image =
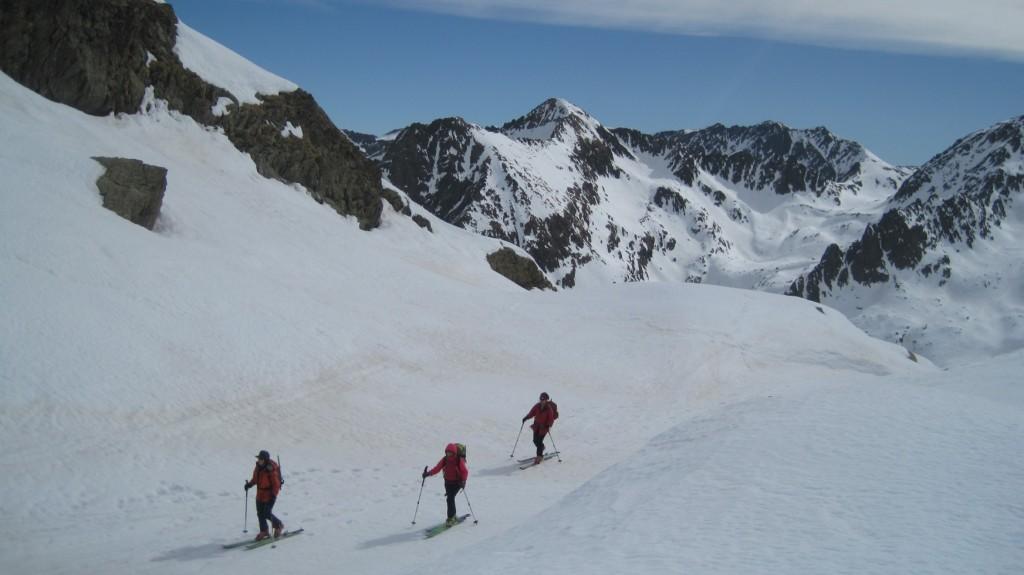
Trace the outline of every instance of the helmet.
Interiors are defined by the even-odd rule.
[[[550,398],[549,394],[545,392],[542,392],[540,395],[540,400],[549,400]]]
[[[270,455],[268,451],[266,450],[262,450],[255,456],[259,459],[270,460]]]

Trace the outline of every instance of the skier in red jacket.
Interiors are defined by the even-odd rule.
[[[457,444],[451,443],[446,446],[444,456],[432,470],[422,472],[424,477],[432,476],[443,470],[447,507],[447,516],[446,525],[454,525],[456,519],[455,495],[465,486],[469,474],[465,459],[459,456]]]
[[[245,483],[246,492],[253,486],[257,486],[256,505],[260,531],[255,540],[259,541],[270,537],[267,523],[269,518],[274,530],[273,535],[276,538],[280,536],[284,528],[284,524],[272,513],[273,508],[281,488],[281,482],[277,464],[271,459],[268,451],[262,449],[257,456],[257,462],[251,480]]]
[[[559,417],[557,406],[554,402],[550,400],[548,393],[544,392],[540,394],[539,400],[522,420],[524,422],[533,417],[534,421],[531,425],[533,432],[533,441],[536,447],[536,456],[533,463],[538,464],[542,462],[545,448],[544,443],[544,439],[550,429],[554,424],[555,420]]]

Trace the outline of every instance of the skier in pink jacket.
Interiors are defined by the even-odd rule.
[[[447,516],[446,525],[453,525],[456,521],[455,497],[462,488],[464,488],[469,474],[465,459],[459,456],[457,443],[449,443],[445,449],[445,455],[431,470],[422,472],[424,477],[432,476],[443,470],[447,507]]]

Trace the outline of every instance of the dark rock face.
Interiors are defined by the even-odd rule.
[[[425,229],[431,232],[433,232],[431,223],[427,218],[419,214],[415,214],[410,217],[416,224]]]
[[[1,0],[0,8],[0,67],[14,79],[45,97],[94,115],[138,111],[146,86],[150,81],[147,65],[147,51],[159,59],[172,55],[176,32],[176,19],[170,6],[130,0],[85,1],[81,0]]]
[[[262,175],[288,182],[296,182],[305,186],[317,201],[331,205],[338,213],[356,216],[362,229],[369,230],[379,225],[382,208],[379,170],[332,123],[310,94],[302,90],[292,92],[260,97],[260,105],[244,104],[221,119],[225,132],[238,149],[251,155]],[[281,132],[289,122],[302,128],[302,138],[282,136]]]
[[[660,134],[644,145],[653,150],[667,150],[673,157],[672,169],[678,178],[692,186],[700,170],[753,190],[767,190],[780,194],[808,191],[820,196],[828,192],[830,183],[846,181],[858,173],[859,164],[866,152],[859,144],[838,138],[826,129],[821,127],[810,130],[793,130],[775,122],[767,122],[749,127],[715,125],[699,131]]]
[[[681,196],[678,192],[664,187],[659,187],[656,191],[655,195],[653,199],[655,205],[664,209],[669,210],[675,213],[686,214],[687,200]]]
[[[445,221],[458,225],[462,222],[467,208],[482,198],[483,178],[488,172],[490,163],[480,161],[484,148],[471,137],[469,125],[459,118],[447,118],[434,121],[430,125],[414,124],[403,130],[387,148],[380,165],[389,175],[391,182],[409,194],[411,198]],[[431,185],[435,168],[440,178]]]
[[[889,204],[895,207],[886,212],[877,224],[868,225],[860,240],[853,242],[844,253],[837,245],[830,246],[815,270],[793,282],[787,293],[819,301],[836,287],[843,287],[848,280],[866,286],[889,281],[895,272],[905,270],[918,273],[923,278],[935,278],[941,287],[953,276],[948,251],[973,248],[977,240],[995,240],[994,231],[1008,215],[1008,209],[1024,190],[1024,176],[1017,167],[1024,154],[1024,117],[1020,117],[963,138],[928,162],[903,183]]]
[[[971,248],[978,239],[992,239],[994,231],[1007,216],[1008,209],[1024,189],[1024,175],[1011,168],[1010,164],[1024,156],[1024,116],[975,133],[958,141],[954,145],[925,164],[901,186],[893,200],[909,218],[924,225],[931,239],[930,248],[943,240],[950,243],[962,243]]]
[[[404,201],[400,193],[392,189],[384,188],[382,191],[382,196],[393,208],[397,212],[410,217],[412,214],[410,206]]]
[[[135,159],[100,157],[93,157],[106,168],[106,172],[97,181],[97,186],[103,199],[103,206],[134,223],[152,230],[157,220],[166,188],[166,168],[149,165]]]
[[[222,127],[237,148],[252,155],[262,175],[304,185],[317,201],[328,203],[342,215],[355,215],[362,229],[378,227],[382,205],[379,170],[331,122],[309,94],[302,91],[263,97],[263,104],[238,106],[237,100],[222,88],[208,84],[183,66],[174,51],[177,34],[177,19],[169,5],[143,0],[0,0],[0,68],[14,79],[46,97],[91,114],[138,113],[147,86],[152,86],[156,97],[167,101],[170,108],[188,115],[201,124]],[[234,102],[226,116],[214,116],[211,109],[221,97]],[[280,134],[287,121],[303,128],[304,139]]]
[[[532,260],[518,255],[513,249],[506,247],[487,255],[487,260],[492,269],[527,290],[536,289],[555,289]]]
[[[842,276],[843,280],[839,281],[841,272],[845,271],[842,251],[837,244],[831,244],[826,250],[819,263],[806,277],[796,279],[787,292],[787,295],[797,295],[816,302],[821,302],[821,283],[831,289],[834,283],[838,286],[845,285],[848,278],[848,273]]]
[[[172,109],[179,110],[205,124],[215,123],[210,108],[221,97],[234,98],[224,90],[206,83],[193,73],[183,68],[173,50],[176,39],[177,19],[169,5],[137,0],[0,0],[0,35],[3,39],[0,54],[0,67],[14,79],[45,97],[93,115],[107,115],[113,113],[134,113],[138,111],[147,86],[154,86],[156,96],[168,101]]]
[[[927,233],[921,225],[909,226],[899,210],[890,210],[875,224],[868,225],[860,239],[852,243],[845,252],[836,244],[832,244],[827,248],[818,265],[804,277],[796,279],[786,293],[802,297],[817,302],[821,302],[824,287],[827,293],[845,286],[851,281],[867,286],[889,281],[892,270],[914,269],[922,261],[928,242]]]

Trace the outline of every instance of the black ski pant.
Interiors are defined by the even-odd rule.
[[[544,439],[547,433],[547,429],[546,431],[540,432],[534,431],[533,442],[536,447],[536,456],[539,457],[543,456],[545,448]]]
[[[270,521],[274,528],[284,525],[272,512],[273,507],[276,502],[276,498],[264,502],[256,501],[256,507],[257,515],[261,532],[269,532],[267,522]]]
[[[461,488],[461,483],[457,481],[453,482],[445,481],[445,489],[447,508],[447,518],[451,519],[456,516],[455,498]]]

